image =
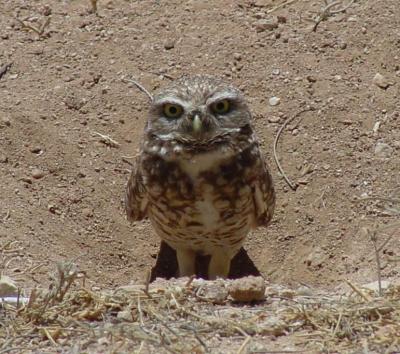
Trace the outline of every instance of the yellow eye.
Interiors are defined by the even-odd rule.
[[[212,109],[214,113],[221,114],[225,114],[229,112],[230,108],[230,104],[229,100],[225,99],[223,100],[221,100],[212,104]]]
[[[176,104],[174,104],[166,103],[163,107],[163,112],[166,117],[171,118],[178,118],[182,115],[183,111],[182,107],[180,105]]]

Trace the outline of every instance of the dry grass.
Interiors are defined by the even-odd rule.
[[[73,353],[90,352],[156,352],[189,353],[218,352],[218,349],[225,348],[223,352],[264,352],[271,350],[270,339],[277,337],[287,340],[295,350],[352,352],[363,347],[366,352],[377,351],[390,353],[400,348],[400,286],[391,285],[380,298],[373,290],[361,289],[350,282],[351,292],[342,295],[325,293],[314,294],[307,290],[295,291],[267,284],[266,300],[258,303],[242,304],[233,302],[226,290],[230,282],[194,280],[157,281],[149,286],[147,290],[145,285],[126,286],[112,291],[95,292],[86,288],[72,263],[58,265],[56,273],[48,290],[33,289],[27,303],[20,305],[3,304],[0,308],[0,353],[37,351],[58,352],[63,349]]]

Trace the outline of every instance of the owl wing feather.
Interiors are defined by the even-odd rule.
[[[139,157],[135,162],[129,179],[126,187],[125,200],[125,209],[128,220],[132,222],[142,220],[146,215],[147,211],[148,199],[146,194],[146,190],[143,181],[143,177],[141,171]]]
[[[269,172],[266,162],[261,158],[261,163],[254,172],[256,173],[256,177],[254,180],[252,188],[253,190],[253,200],[255,211],[255,223],[254,227],[263,226],[267,226],[270,222],[272,218],[274,212],[275,204],[275,193],[272,178]]]

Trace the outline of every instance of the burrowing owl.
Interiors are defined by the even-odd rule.
[[[128,219],[134,222],[148,216],[157,234],[168,244],[176,250],[180,277],[195,274],[195,254],[211,255],[208,273],[210,279],[228,276],[231,260],[241,247],[251,229],[261,226],[267,226],[273,214],[275,202],[275,196],[272,179],[259,149],[259,145],[251,124],[251,113],[239,90],[214,77],[206,76],[182,77],[157,94],[152,101],[140,153],[127,185],[125,202]]]

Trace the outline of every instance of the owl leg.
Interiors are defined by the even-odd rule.
[[[209,262],[208,275],[210,280],[214,280],[218,277],[222,278],[224,279],[228,277],[230,269],[231,259],[230,255],[226,254],[227,253],[217,252],[219,253],[214,253],[211,257],[210,264]]]
[[[192,276],[195,272],[195,261],[196,255],[194,251],[186,249],[177,249],[176,252],[180,277],[188,276]]]

